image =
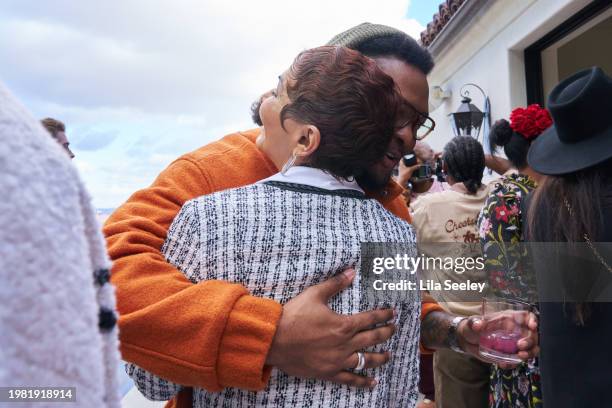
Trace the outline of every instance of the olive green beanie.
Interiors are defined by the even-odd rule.
[[[397,29],[387,26],[379,24],[374,24],[366,22],[351,28],[333,37],[327,44],[327,45],[347,47],[353,49],[358,47],[362,43],[371,39],[391,36],[399,34],[405,37],[405,33]]]

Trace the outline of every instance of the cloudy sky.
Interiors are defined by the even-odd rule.
[[[276,77],[288,67],[299,51],[324,44],[335,34],[364,21],[382,23],[402,29],[416,38],[437,10],[440,0],[312,0],[308,1],[186,0],[112,0],[102,2],[75,0],[3,0],[0,4],[0,79],[38,117],[54,117],[65,122],[72,149],[77,156],[74,162],[82,174],[98,208],[118,207],[133,192],[150,184],[158,173],[176,157],[233,131],[251,128],[249,105],[264,91],[276,85]]]

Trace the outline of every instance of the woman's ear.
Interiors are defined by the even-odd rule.
[[[303,125],[298,143],[294,150],[294,152],[297,156],[302,158],[306,158],[310,155],[317,150],[320,144],[320,131],[316,126],[312,125]]]

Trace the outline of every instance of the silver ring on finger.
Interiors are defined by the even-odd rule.
[[[353,370],[356,372],[360,372],[365,368],[366,360],[365,355],[363,352],[357,351],[358,362],[356,366]]]

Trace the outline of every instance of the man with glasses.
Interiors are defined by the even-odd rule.
[[[355,271],[347,271],[308,289],[284,305],[251,295],[240,285],[219,281],[205,281],[196,285],[186,280],[183,274],[165,261],[161,250],[168,228],[184,202],[204,194],[254,183],[279,171],[255,143],[259,129],[233,134],[181,157],[164,170],[150,187],[136,193],[109,218],[104,228],[110,255],[114,262],[112,280],[117,288],[122,357],[154,374],[178,384],[197,386],[213,391],[228,387],[255,390],[265,388],[272,366],[297,377],[322,379],[358,387],[374,387],[376,380],[345,369],[345,365],[363,348],[389,340],[394,331],[392,310],[376,310],[349,316],[335,314],[327,305],[328,299],[351,284]],[[403,118],[383,160],[375,164],[359,183],[386,208],[397,216],[409,220],[408,210],[401,195],[402,188],[390,179],[393,170],[402,156],[413,149],[416,139],[424,137],[435,126],[425,113],[428,107],[428,86],[426,76],[433,66],[431,56],[406,34],[390,27],[365,23],[336,36],[329,44],[347,46],[373,58],[383,70],[394,79],[406,102]],[[478,330],[483,326],[481,321],[459,319],[442,311],[441,307],[432,301],[423,303],[421,339],[423,345],[431,349],[455,347],[477,354]],[[385,364],[390,356],[385,353],[368,353],[364,361],[359,360],[359,367],[370,368]],[[191,406],[191,397],[183,392],[176,401],[177,406]],[[530,339],[522,349],[531,350],[536,343]],[[257,123],[258,102],[252,112]]]

